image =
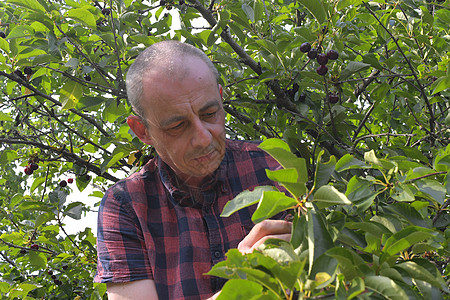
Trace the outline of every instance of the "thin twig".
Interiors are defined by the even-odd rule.
[[[412,137],[416,135],[414,134],[400,134],[386,133],[383,133],[379,134],[371,134],[360,137],[355,140],[354,145],[354,146],[361,140],[368,138],[373,138],[387,136],[395,137],[399,137],[403,136]]]
[[[428,108],[430,116],[430,121],[429,119],[431,133],[434,133],[435,119],[432,107],[424,90],[418,78],[410,61],[406,56],[404,52],[398,43],[398,39],[394,37],[394,36],[385,26],[377,16],[372,10],[367,3],[363,1],[362,3],[363,3],[366,8],[369,12],[377,21],[390,36],[396,45],[398,50],[401,54],[407,63],[414,76],[415,80],[420,88],[420,92]]]

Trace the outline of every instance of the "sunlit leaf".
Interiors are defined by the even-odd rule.
[[[313,202],[317,205],[317,207],[321,209],[324,208],[334,205],[348,205],[352,203],[345,195],[332,186],[328,185],[324,185],[326,186],[321,186],[314,194]]]
[[[255,188],[255,189],[251,191],[247,190],[240,193],[233,199],[227,202],[221,214],[221,217],[227,217],[239,210],[245,207],[258,203],[261,199],[265,191],[274,191],[274,186],[260,186]]]

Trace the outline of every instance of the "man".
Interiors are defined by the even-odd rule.
[[[222,106],[222,88],[218,83],[219,75],[209,58],[197,48],[175,41],[165,41],[153,45],[141,53],[130,68],[127,75],[127,89],[128,97],[137,115],[128,117],[127,123],[141,141],[154,147],[158,156],[147,163],[142,170],[119,182],[107,191],[100,206],[98,224],[98,268],[95,281],[107,283],[109,299],[207,299],[219,291],[224,283],[223,279],[205,275],[215,263],[225,259],[225,254],[229,249],[238,247],[242,252],[250,252],[268,238],[289,239],[291,226],[288,222],[280,220],[270,220],[254,226],[250,219],[255,207],[243,209],[227,218],[221,218],[220,214],[225,204],[243,190],[251,189],[259,185],[275,185],[265,176],[265,168],[276,169],[280,166],[254,143],[226,140],[225,135],[225,113]]]

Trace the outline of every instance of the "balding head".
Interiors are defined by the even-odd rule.
[[[194,46],[176,41],[162,41],[152,45],[142,52],[131,66],[128,71],[126,79],[127,92],[128,98],[135,112],[145,121],[145,114],[142,105],[144,78],[151,74],[158,73],[170,80],[182,80],[187,72],[183,62],[188,57],[195,57],[200,59],[207,65],[211,72],[215,77],[217,82],[219,78],[219,74],[211,61],[205,53]]]

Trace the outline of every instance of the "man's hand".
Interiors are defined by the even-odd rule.
[[[292,223],[287,221],[281,220],[264,220],[254,226],[247,236],[239,243],[238,248],[239,251],[244,254],[253,252],[253,250],[263,243],[268,239],[273,239],[271,238],[286,240],[284,241],[289,241],[291,237],[291,233]]]

